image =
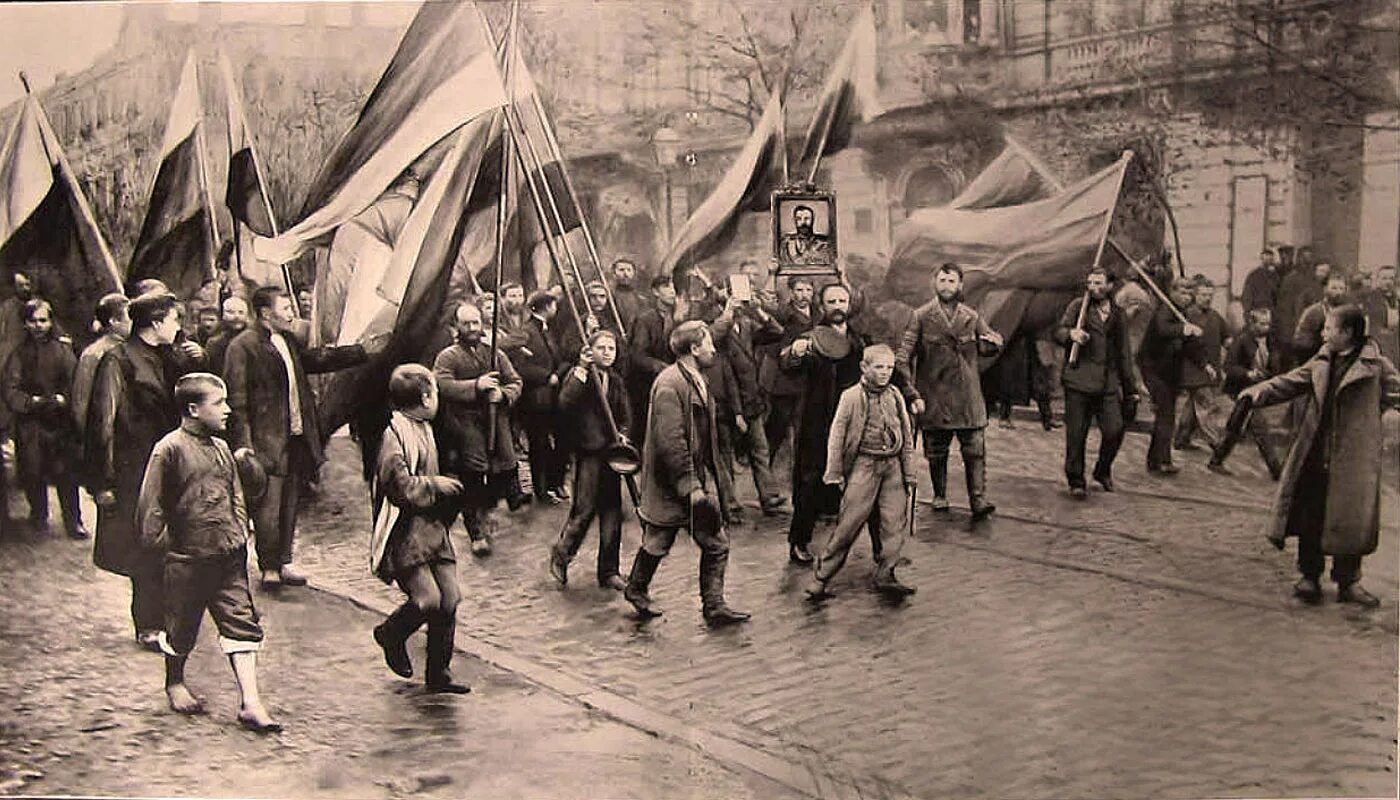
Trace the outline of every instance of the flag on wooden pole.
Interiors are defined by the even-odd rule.
[[[876,81],[877,67],[877,36],[873,9],[867,5],[854,20],[851,32],[829,74],[806,134],[800,162],[812,164],[809,182],[815,175],[816,167],[822,156],[835,153],[849,146],[857,123],[870,121],[881,112]]]

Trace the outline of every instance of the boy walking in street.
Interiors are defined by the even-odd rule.
[[[412,677],[413,669],[405,642],[422,624],[427,623],[427,660],[425,682],[429,692],[466,694],[470,687],[455,680],[448,669],[455,645],[455,610],[461,596],[456,577],[456,558],[447,525],[459,509],[453,498],[463,492],[462,482],[439,474],[437,452],[431,422],[439,407],[438,387],[432,372],[418,364],[402,364],[392,371],[387,392],[393,409],[389,426],[382,439],[372,489],[374,527],[371,542],[371,567],[375,575],[387,583],[396,582],[409,598],[374,631],[374,638],[383,650],[387,666],[400,677]]]
[[[600,389],[619,433],[626,435],[630,412],[624,380],[613,367],[618,353],[618,337],[610,330],[599,330],[589,337],[588,346],[581,351],[578,363],[564,380],[559,397],[560,413],[570,420],[576,434],[577,451],[570,513],[557,541],[551,549],[549,568],[551,576],[562,586],[568,583],[567,570],[594,519],[598,519],[599,535],[596,578],[600,587],[621,591],[626,587],[619,570],[622,517],[621,477],[608,466],[607,453],[616,442],[600,397]]]
[[[164,550],[165,630],[160,635],[160,646],[166,657],[166,692],[171,709],[183,714],[204,713],[203,702],[188,690],[184,670],[206,609],[218,627],[220,647],[229,658],[241,698],[237,721],[247,729],[261,733],[281,731],[281,725],[272,719],[260,700],[256,674],[256,655],[264,635],[250,594],[247,572],[248,515],[242,483],[232,452],[222,437],[231,413],[223,380],[209,373],[191,373],[177,381],[173,396],[182,413],[181,427],[164,436],[153,448],[137,503],[141,539],[146,546]],[[260,466],[251,466],[251,473],[260,474]]]
[[[828,452],[823,483],[843,489],[838,523],[814,565],[814,574],[806,592],[808,600],[819,601],[832,595],[826,586],[841,569],[858,534],[878,505],[881,522],[881,542],[874,579],[875,589],[891,597],[912,595],[916,589],[902,583],[893,575],[905,540],[906,502],[916,484],[912,426],[901,395],[890,383],[895,367],[895,353],[887,345],[877,344],[865,349],[861,362],[861,382],[842,392],[828,438]]]

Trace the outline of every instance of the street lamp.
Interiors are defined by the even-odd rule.
[[[663,180],[665,225],[664,226],[665,238],[669,245],[672,238],[672,233],[674,206],[672,196],[671,171],[675,164],[680,151],[681,135],[669,126],[664,125],[654,132],[651,140],[656,161],[662,172]]]

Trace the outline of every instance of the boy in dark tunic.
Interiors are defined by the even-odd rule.
[[[202,618],[207,609],[218,628],[220,648],[229,658],[242,701],[237,720],[245,728],[262,733],[281,731],[281,725],[272,719],[260,700],[256,674],[256,655],[264,635],[250,594],[247,570],[248,515],[242,483],[229,446],[221,437],[231,413],[223,380],[206,372],[183,376],[174,387],[174,401],[184,414],[179,428],[165,435],[153,448],[138,499],[138,522],[142,544],[164,553],[165,629],[158,637],[166,659],[166,693],[171,708],[181,714],[203,713],[204,705],[185,685],[184,673],[187,659],[195,644]]]
[[[438,388],[432,372],[416,363],[397,366],[389,377],[389,400],[394,410],[380,446],[372,488],[374,527],[371,542],[371,569],[385,583],[396,582],[409,598],[374,631],[374,640],[383,648],[386,665],[399,676],[411,678],[413,671],[405,641],[426,621],[428,628],[425,684],[430,692],[466,694],[471,688],[455,680],[448,669],[455,641],[455,610],[461,596],[456,577],[456,560],[447,525],[458,510],[453,498],[462,493],[463,485],[459,480],[438,474],[438,456],[431,425],[439,404]]]
[[[56,486],[66,532],[73,539],[88,539],[79,511],[77,469],[80,462],[78,435],[70,407],[70,400],[77,360],[69,337],[55,335],[52,307],[43,299],[31,299],[21,309],[27,336],[11,353],[3,368],[4,399],[15,414],[15,434],[18,475],[28,498],[31,528],[37,533],[47,534],[49,513],[48,486]]]

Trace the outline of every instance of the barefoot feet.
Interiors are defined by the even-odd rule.
[[[206,713],[203,701],[192,694],[183,683],[177,683],[165,687],[170,708],[180,714],[195,715]]]
[[[258,733],[274,733],[279,732],[283,729],[281,724],[273,719],[264,707],[260,704],[246,705],[241,708],[237,716],[239,724],[246,729]]]

